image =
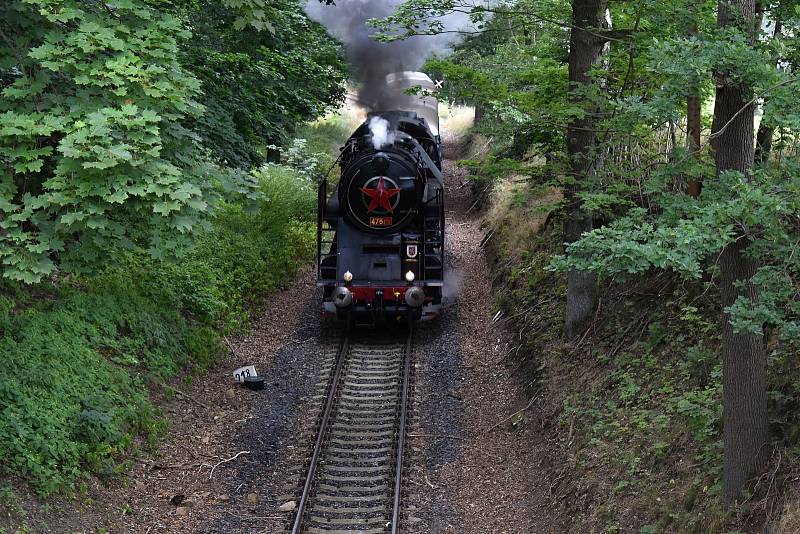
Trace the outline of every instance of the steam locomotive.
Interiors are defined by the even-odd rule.
[[[441,309],[444,280],[444,194],[440,139],[438,129],[438,103],[428,93],[436,87],[427,75],[415,71],[388,75],[383,111],[372,112],[341,148],[339,182],[329,195],[327,178],[320,183],[318,194],[317,240],[318,283],[323,293],[323,315],[353,324],[375,324],[394,319],[426,320],[435,317]],[[428,96],[405,94],[410,87],[421,87]]]

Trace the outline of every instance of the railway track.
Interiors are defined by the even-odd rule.
[[[404,343],[369,340],[357,342],[348,336],[344,338],[331,370],[331,376],[312,454],[305,471],[304,483],[291,527],[291,533],[326,534],[399,532],[403,466],[412,366],[412,333],[410,328]]]

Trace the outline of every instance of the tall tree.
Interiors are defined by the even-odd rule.
[[[724,502],[730,503],[738,497],[746,482],[760,467],[765,458],[768,435],[766,376],[766,352],[763,334],[736,330],[726,313],[723,317],[722,335],[724,426],[724,441],[725,457],[722,494]],[[718,71],[716,75],[716,96],[714,114],[715,159],[717,174],[735,171],[749,178],[754,156],[754,110],[751,88],[732,72]],[[757,303],[759,290],[751,281],[760,264],[748,250],[752,243],[746,227],[739,225],[736,238],[724,248],[719,258],[721,277],[720,293],[723,307],[729,308],[741,297]],[[755,31],[755,0],[720,0],[718,7],[718,26],[722,29],[737,28],[753,39]]]
[[[697,155],[701,145],[701,102],[700,89],[698,86],[687,98],[687,148],[693,154]],[[692,178],[687,183],[687,194],[695,198],[699,197],[701,190],[701,182],[696,178]],[[695,35],[698,29],[695,23],[688,32],[690,36]]]
[[[592,89],[592,69],[599,59],[606,41],[599,32],[605,22],[606,0],[573,0],[572,5],[572,21],[568,59],[569,101],[584,108],[583,113],[572,120],[567,127],[567,154],[570,160],[571,181],[566,192],[567,212],[564,224],[564,239],[567,244],[577,241],[583,233],[592,231],[592,216],[582,205],[578,195],[593,169],[596,136],[595,129],[595,111],[592,103],[593,99],[586,97]],[[571,268],[567,274],[567,284],[565,334],[568,339],[573,339],[583,331],[591,319],[597,305],[597,277],[592,273]]]

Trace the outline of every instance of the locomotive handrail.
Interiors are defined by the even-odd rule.
[[[321,181],[318,187],[318,198],[317,221],[317,279],[321,279],[322,239],[322,227],[324,219],[324,211],[327,198],[327,175]]]
[[[442,279],[444,279],[445,259],[445,218],[444,195],[444,190],[440,188],[439,192],[440,222],[440,233],[441,237],[440,254],[440,259],[442,270]]]

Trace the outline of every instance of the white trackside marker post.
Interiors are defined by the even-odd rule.
[[[253,364],[248,366],[241,367],[233,371],[233,376],[235,381],[240,383],[244,382],[246,377],[253,377],[257,376],[257,372]]]

